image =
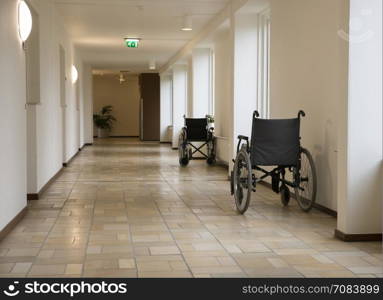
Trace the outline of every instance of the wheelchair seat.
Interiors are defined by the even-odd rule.
[[[298,161],[300,148],[300,118],[290,119],[277,119],[269,120],[254,118],[253,119],[251,142],[251,160],[252,166],[296,166]]]
[[[185,123],[187,138],[190,141],[206,141],[208,138],[208,125],[207,118],[201,118],[195,119],[189,118],[185,118]]]

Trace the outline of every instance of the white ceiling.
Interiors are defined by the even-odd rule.
[[[95,69],[102,69],[117,70],[122,69],[134,72],[147,72],[149,59],[155,59],[157,66],[157,70],[164,64],[201,30],[211,19],[225,7],[230,0],[54,0],[64,21],[65,26],[76,46],[81,52],[86,62],[91,63]],[[122,39],[127,36],[140,37],[142,40],[138,49],[129,49],[125,47]],[[184,15],[193,15],[193,31],[189,32],[180,31]]]

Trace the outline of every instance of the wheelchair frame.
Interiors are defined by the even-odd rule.
[[[206,129],[207,133],[207,137],[206,140],[191,140],[193,141],[188,140],[187,133],[186,118],[184,114],[185,124],[180,134],[179,139],[179,162],[181,166],[187,166],[190,160],[202,160],[206,159],[207,162],[210,166],[216,162],[216,154],[215,150],[216,146],[215,144],[214,129],[213,127],[208,128],[208,121]],[[193,142],[199,142],[203,144],[199,146],[194,146]],[[192,156],[197,153],[201,153],[202,157],[194,157]],[[205,153],[201,150],[206,146],[207,148],[207,153]],[[207,121],[207,115],[206,118]]]
[[[297,163],[294,165],[280,165],[269,171],[259,166],[253,166],[251,163],[251,150],[249,137],[241,135],[238,136],[237,153],[237,157],[234,161],[234,169],[231,173],[230,179],[231,185],[231,194],[235,196],[237,209],[239,213],[244,214],[248,208],[250,201],[252,191],[255,192],[257,183],[261,182],[268,177],[272,177],[272,190],[276,193],[281,193],[281,201],[284,206],[288,205],[290,198],[290,187],[295,190],[295,197],[302,210],[306,212],[310,211],[315,202],[317,186],[316,185],[316,172],[314,163],[310,152],[299,145],[299,155]],[[298,192],[306,190],[300,185],[305,182],[309,182],[309,176],[303,177],[301,176],[302,160],[303,155],[307,159],[311,173],[311,177],[310,184],[312,184],[312,192],[311,199],[303,199]],[[236,184],[248,189],[248,194],[244,204],[236,198],[242,195],[236,195]],[[240,178],[239,182],[235,182],[236,174],[239,164],[247,164],[246,168],[248,171],[247,178],[245,177]],[[286,170],[290,171],[293,176],[293,181],[287,180],[286,177]],[[301,117],[305,117],[305,113],[303,111],[299,111],[298,116],[300,122]],[[253,170],[261,172],[261,176],[257,178],[253,171]],[[259,117],[259,114],[256,110],[253,114],[253,119]],[[245,140],[246,144],[242,144]]]

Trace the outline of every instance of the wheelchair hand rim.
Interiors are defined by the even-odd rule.
[[[311,155],[308,150],[302,149],[300,154],[299,171],[296,169],[294,170],[295,174],[299,177],[296,188],[294,188],[297,201],[302,210],[307,212],[311,210],[315,202],[317,190],[316,181],[316,172],[314,163]]]
[[[234,194],[236,205],[238,211],[243,214],[248,208],[251,196],[252,186],[252,171],[250,161],[250,159],[248,155],[245,151],[241,150],[238,154],[235,163],[233,177],[234,175]]]

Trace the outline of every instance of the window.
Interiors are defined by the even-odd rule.
[[[258,85],[258,110],[260,113],[262,118],[270,118],[270,52],[270,14],[269,9],[259,14],[258,23]]]
[[[215,54],[213,50],[212,49],[210,53],[209,68],[209,104],[208,111],[209,115],[215,116],[214,115],[214,109],[215,105],[214,101],[215,97],[214,92],[215,72],[214,74],[215,66]]]

